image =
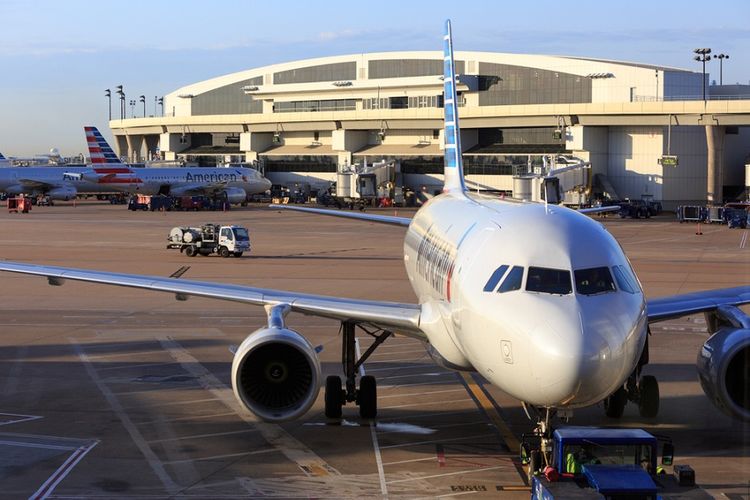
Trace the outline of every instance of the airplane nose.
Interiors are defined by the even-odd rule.
[[[625,339],[627,326],[618,324],[607,312],[605,308],[568,304],[567,307],[552,307],[545,315],[545,320],[538,323],[532,335],[540,357],[532,364],[532,371],[547,405],[563,405],[584,406],[596,403],[614,391],[628,375],[629,366]]]

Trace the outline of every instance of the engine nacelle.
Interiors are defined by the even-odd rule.
[[[69,186],[60,186],[62,187],[57,187],[50,190],[46,193],[52,200],[62,200],[67,201],[76,197],[77,196],[77,192],[76,188]]]
[[[746,421],[750,421],[750,329],[729,327],[723,327],[711,336],[704,344],[698,356],[697,367],[701,384],[704,392],[714,404],[724,413],[735,418]]]
[[[231,204],[237,204],[244,203],[247,199],[247,194],[244,189],[237,187],[228,187],[224,189],[224,195],[226,196],[226,200]]]
[[[282,328],[267,327],[258,330],[248,336],[237,349],[232,366],[232,383],[235,396],[245,407],[265,421],[276,422],[291,420],[300,417],[313,405],[319,393],[321,373],[320,363],[315,349],[303,336],[293,330]]]
[[[17,184],[17,185],[8,186],[4,191],[6,194],[15,196],[18,195],[22,194],[27,191],[23,187],[23,186]]]

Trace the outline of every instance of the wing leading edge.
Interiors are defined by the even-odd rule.
[[[345,212],[332,210],[311,208],[300,207],[285,205],[269,205],[270,208],[282,209],[303,212],[360,220],[364,221],[408,227],[411,222],[411,218],[403,217],[369,214],[358,212]]]
[[[427,340],[419,327],[421,308],[415,304],[342,298],[236,285],[150,276],[115,273],[0,261],[0,271],[20,273],[47,277],[50,285],[62,285],[65,280],[71,280],[136,288],[163,292],[174,293],[178,300],[184,300],[189,296],[194,296],[239,302],[261,306],[283,304],[289,304],[292,311],[344,321],[353,321],[359,323],[366,323],[422,340]]]
[[[651,299],[647,301],[648,322],[656,322],[692,314],[714,310],[721,306],[738,306],[750,303],[750,286],[741,286],[739,287],[711,290]]]

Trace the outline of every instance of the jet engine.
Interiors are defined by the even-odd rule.
[[[235,396],[245,407],[265,421],[278,422],[295,419],[304,414],[312,405],[318,396],[321,373],[320,363],[316,351],[304,337],[295,331],[285,328],[267,327],[258,330],[249,335],[237,349],[232,366],[232,383]]]
[[[722,412],[739,420],[750,421],[750,318],[736,307],[723,307],[714,313],[707,314],[709,331],[715,332],[704,344],[698,356],[697,367],[701,384],[704,392],[709,398]]]
[[[76,197],[77,196],[77,192],[76,188],[69,186],[62,186],[51,189],[46,193],[51,199],[56,200],[62,200],[67,201]]]
[[[9,187],[5,188],[4,192],[9,195],[13,195],[13,196],[22,194],[27,191],[23,187],[23,186],[16,184],[18,185],[7,186]]]
[[[223,191],[227,201],[231,204],[237,204],[244,203],[247,198],[247,194],[244,189],[237,187],[226,187]]]

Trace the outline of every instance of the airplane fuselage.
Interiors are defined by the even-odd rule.
[[[635,369],[647,336],[646,306],[642,290],[621,247],[602,225],[584,215],[564,207],[446,194],[434,198],[416,214],[408,229],[403,251],[407,273],[425,313],[420,327],[429,337],[432,355],[448,367],[475,370],[509,395],[536,406],[568,408],[592,405],[612,394]],[[598,289],[593,281],[601,275]]]
[[[118,190],[134,193],[140,193],[148,195],[162,194],[188,194],[195,191],[198,186],[214,186],[217,191],[226,188],[238,188],[243,190],[248,194],[261,193],[270,188],[271,183],[256,170],[248,168],[193,168],[178,167],[174,168],[131,169],[133,174],[119,174],[113,177],[100,179],[100,183],[109,185]]]

